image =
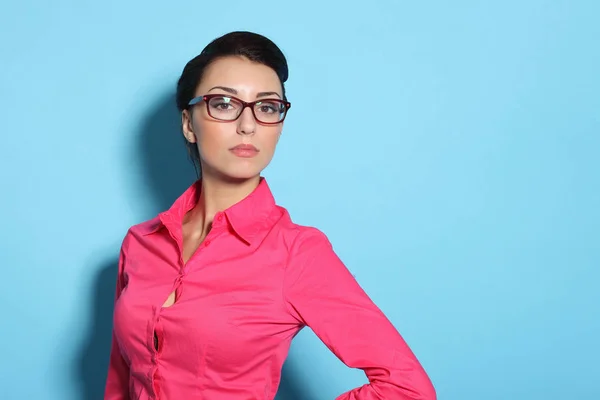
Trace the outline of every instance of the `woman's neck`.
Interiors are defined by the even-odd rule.
[[[184,225],[188,225],[190,229],[199,239],[203,239],[209,232],[215,215],[219,212],[227,209],[242,200],[255,190],[260,181],[260,176],[245,180],[229,181],[214,178],[210,176],[203,176],[201,183],[201,188],[199,198],[195,207],[184,217]]]

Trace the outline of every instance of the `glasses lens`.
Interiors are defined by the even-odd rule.
[[[256,117],[260,122],[269,123],[276,123],[281,121],[284,117],[286,112],[286,108],[284,104],[278,101],[274,100],[267,100],[256,103],[254,108],[254,112]]]
[[[237,100],[227,96],[220,96],[211,98],[208,103],[209,114],[214,118],[222,120],[235,120],[238,116],[242,109],[243,105]]]

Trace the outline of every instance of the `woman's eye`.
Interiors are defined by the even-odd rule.
[[[274,105],[270,104],[264,104],[260,106],[259,110],[263,113],[276,113],[277,111],[276,107]]]
[[[232,104],[227,102],[220,102],[216,103],[216,102],[211,104],[211,107],[217,111],[228,111],[233,109],[234,108]]]

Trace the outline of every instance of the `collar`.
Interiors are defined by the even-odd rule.
[[[250,244],[257,238],[257,234],[273,223],[273,213],[277,208],[275,200],[265,178],[261,177],[259,184],[248,196],[222,212],[226,217],[226,221],[241,239]],[[172,205],[169,209],[161,213],[155,218],[142,226],[142,236],[150,235],[165,227],[181,241],[181,228],[184,215],[195,207],[198,201],[201,190],[201,178],[190,186]]]

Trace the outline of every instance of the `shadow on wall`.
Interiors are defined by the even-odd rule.
[[[170,207],[174,200],[182,194],[196,179],[196,175],[185,146],[185,140],[181,131],[181,118],[178,112],[175,101],[175,93],[163,97],[149,113],[141,124],[138,134],[139,154],[134,155],[135,159],[141,160],[142,175],[145,180],[144,184],[149,190],[148,197],[152,199],[154,207],[152,217],[158,213]]]
[[[154,215],[163,210],[167,209],[178,196],[196,179],[194,169],[188,158],[180,128],[180,118],[175,103],[175,95],[171,94],[162,98],[141,122],[139,132],[137,132],[140,154],[133,155],[132,159],[141,161],[145,183],[141,187],[147,187],[149,191],[148,196],[153,200],[152,205]],[[117,266],[117,253],[114,260],[106,262],[98,266],[93,288],[90,292],[90,310],[92,317],[87,337],[74,366],[77,381],[80,387],[79,400],[101,400],[103,396],[111,343],[113,305],[118,264]],[[287,361],[282,372],[282,379],[276,400],[307,400],[301,389],[302,385],[296,383],[290,374]]]

